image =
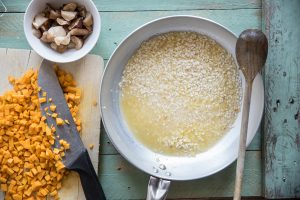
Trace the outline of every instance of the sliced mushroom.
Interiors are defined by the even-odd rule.
[[[40,30],[34,29],[32,31],[33,35],[37,37],[37,38],[41,38],[42,34]]]
[[[48,30],[49,28],[47,26],[43,25],[40,27],[40,29],[43,33],[44,32]]]
[[[48,21],[48,18],[44,17],[43,14],[38,14],[37,17],[36,15],[32,24],[33,25],[35,29],[39,29],[44,23]]]
[[[84,17],[86,16],[86,12],[87,12],[84,6],[80,5],[79,4],[77,8],[79,12],[79,16]]]
[[[49,19],[51,19],[55,20],[62,15],[60,13],[58,10],[52,10],[54,9],[50,10]]]
[[[64,36],[66,36],[66,32],[64,28],[61,26],[54,26],[56,27],[52,27],[48,30],[47,39],[52,42],[53,42],[55,37]]]
[[[69,3],[63,6],[63,8],[64,11],[75,11],[76,7],[77,9],[77,4],[75,3]]]
[[[51,27],[60,26],[57,22],[56,20],[55,21],[54,20],[52,24]]]
[[[83,21],[83,24],[87,27],[92,25],[93,24],[93,20],[92,16],[90,12],[87,12],[86,16]]]
[[[83,40],[80,38],[75,36],[71,36],[71,40],[75,45],[75,49],[77,50],[81,49],[81,48],[83,45]]]
[[[66,21],[70,21],[74,19],[78,13],[77,12],[67,11],[63,11],[62,9],[61,14],[61,15]]]
[[[85,7],[74,2],[62,5],[59,9],[55,9],[48,4],[44,10],[35,17],[32,24],[35,29],[32,30],[34,35],[42,41],[46,43],[49,43],[51,48],[58,52],[62,53],[68,49],[73,49],[71,48],[79,49],[83,47],[84,41],[89,35],[93,29],[93,18],[90,12],[87,12]]]
[[[92,32],[93,29],[92,26],[89,26],[85,27],[89,32]]]
[[[57,50],[57,46],[54,42],[50,44],[50,47],[55,50]]]
[[[67,47],[68,49],[72,49],[75,48],[76,44],[75,43],[71,41],[68,45]],[[72,36],[75,37],[77,36]]]
[[[44,32],[48,30],[50,26],[49,20],[45,22],[40,28],[41,31]]]
[[[53,10],[53,9],[50,4],[48,4],[47,2],[46,7],[43,12],[45,15],[45,17],[49,18],[51,10]]]
[[[78,18],[72,22],[70,26],[69,25],[68,29],[71,30],[75,28],[82,28],[83,24],[83,18],[81,17],[79,18]]]
[[[46,43],[48,43],[53,42],[47,38],[48,33],[46,30],[44,33],[43,31],[42,38],[41,36],[40,40]]]
[[[89,34],[89,31],[87,29],[83,29],[76,28],[72,29],[69,33],[71,35],[80,36],[84,36]]]
[[[67,46],[63,45],[58,45],[55,43],[51,43],[50,46],[51,48],[60,53],[62,53],[66,51],[67,50]]]
[[[57,45],[57,51],[60,53],[62,53],[66,51],[67,50],[67,46],[63,45],[59,45],[58,47]]]
[[[70,35],[69,34],[65,36],[59,36],[54,38],[54,42],[58,45],[68,45],[70,42]]]
[[[84,17],[86,16],[86,10],[83,10],[79,12],[79,16]]]
[[[61,18],[57,18],[56,21],[59,25],[64,26],[65,25],[69,25],[69,22]]]

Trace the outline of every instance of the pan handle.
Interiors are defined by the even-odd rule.
[[[165,200],[171,183],[171,181],[162,179],[156,177],[150,176],[150,179],[148,185],[147,197],[146,200]]]

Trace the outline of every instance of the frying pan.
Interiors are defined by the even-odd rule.
[[[129,59],[144,41],[155,35],[172,31],[194,31],[209,36],[220,44],[235,57],[235,48],[237,37],[225,27],[210,20],[193,16],[184,16],[180,15],[161,18],[150,22],[140,27],[134,31],[126,38],[122,42],[113,53],[108,62],[104,72],[101,87],[100,99],[103,124],[111,141],[120,154],[132,164],[141,170],[151,175],[148,187],[147,199],[165,199],[171,180],[178,180],[182,181],[202,178],[218,172],[236,160],[238,153],[238,145],[241,122],[241,112],[239,112],[237,118],[229,131],[212,147],[208,150],[195,156],[173,156],[165,155],[154,152],[146,147],[138,141],[130,130],[122,113],[120,107],[120,92],[119,83],[122,77],[122,73]],[[259,74],[254,80],[250,110],[247,145],[251,142],[259,126],[263,111],[264,94],[262,78]],[[243,94],[245,82],[244,77],[240,71],[241,89]],[[243,102],[243,95],[240,101]]]

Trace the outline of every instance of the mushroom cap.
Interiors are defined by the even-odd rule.
[[[86,16],[83,21],[83,24],[87,27],[92,25],[93,23],[93,18],[90,12],[88,12],[87,11]]]
[[[83,24],[83,19],[84,18],[80,17],[75,20],[73,20],[73,21],[68,28],[70,30],[74,29],[75,28],[82,28]]]
[[[57,47],[56,43],[52,42],[50,45],[50,46],[52,49],[57,50]]]
[[[41,36],[40,40],[47,43],[53,42],[47,38],[48,32],[49,31],[45,31],[44,33],[43,31],[42,38]]]
[[[71,35],[80,36],[84,36],[89,34],[89,31],[86,29],[75,28],[73,29],[68,33]]]
[[[73,3],[69,3],[64,5],[62,10],[67,11],[75,11],[77,7],[77,4],[72,2]]]
[[[68,45],[70,42],[70,35],[69,34],[65,36],[59,36],[54,38],[54,42],[58,45]]]
[[[51,41],[54,41],[54,38],[57,37],[62,36],[66,36],[66,32],[64,28],[61,26],[54,26],[56,27],[52,27],[48,30],[47,39]]]
[[[61,12],[61,16],[67,21],[71,21],[72,20],[76,17],[78,13],[77,12],[69,11],[63,11],[63,9]]]
[[[59,45],[58,47],[57,45],[57,50],[59,53],[63,53],[64,52],[67,50],[67,46],[65,45]]]
[[[61,16],[60,12],[57,10],[55,10],[51,9],[49,15],[49,19],[53,19],[54,20]]]
[[[75,44],[75,48],[76,50],[80,49],[83,45],[83,40],[80,38],[75,36],[71,36],[71,41]]]
[[[37,38],[41,38],[42,34],[40,30],[37,29],[33,29],[32,31],[33,35],[37,37]]]
[[[65,25],[69,25],[69,22],[65,20],[62,18],[57,18],[56,21],[59,25],[64,26]]]
[[[47,20],[48,22],[48,18],[45,17],[44,14],[40,13],[41,14],[36,15],[32,24],[33,25],[35,29],[39,29]]]
[[[76,44],[75,43],[71,41],[68,45],[68,47],[67,45],[68,49],[72,49],[76,47]]]

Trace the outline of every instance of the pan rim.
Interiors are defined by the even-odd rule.
[[[111,55],[107,63],[101,80],[100,97],[100,104],[102,119],[103,124],[109,138],[112,143],[119,153],[128,161],[134,166],[150,175],[165,179],[183,181],[188,180],[192,180],[206,177],[216,173],[222,170],[231,164],[236,160],[237,156],[233,156],[228,162],[217,169],[213,170],[205,175],[190,177],[185,178],[183,177],[178,178],[173,176],[169,177],[158,174],[152,171],[147,170],[142,167],[138,165],[121,150],[119,146],[115,140],[110,134],[110,129],[107,123],[106,114],[107,110],[102,106],[103,100],[103,81],[106,73],[113,59],[115,54],[123,43],[135,33],[144,28],[150,25],[159,21],[168,19],[173,18],[190,18],[203,20],[207,22],[211,23],[223,29],[233,37],[237,39],[234,33],[229,30],[224,26],[218,23],[208,19],[201,17],[189,15],[173,15],[156,19],[144,24],[133,31],[127,36],[123,40],[114,51]],[[259,127],[260,122],[262,118],[263,110],[264,95],[262,95],[260,101],[262,102],[262,106],[258,114],[259,118],[253,135],[248,134],[251,138],[248,137],[247,146],[249,145],[256,133]],[[262,84],[262,79],[260,75],[257,78]],[[261,93],[264,94],[263,87]],[[244,91],[243,89],[240,90]]]

